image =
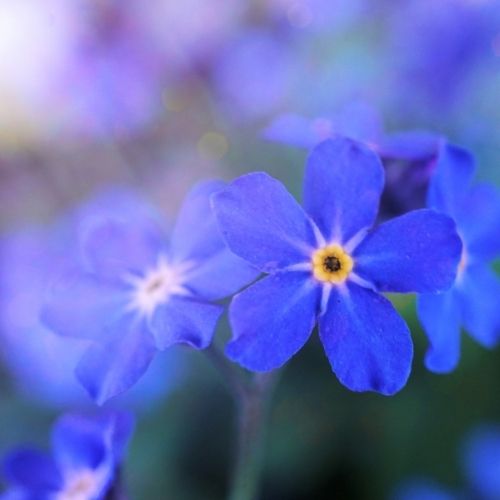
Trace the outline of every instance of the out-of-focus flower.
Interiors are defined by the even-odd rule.
[[[12,500],[45,499],[102,500],[112,487],[125,454],[127,444],[132,434],[134,424],[132,416],[126,413],[115,412],[91,418],[76,414],[67,414],[57,419],[52,432],[52,455],[32,448],[24,447],[13,450],[4,460],[4,475],[9,485],[9,489],[4,497]]]
[[[433,481],[421,478],[408,480],[400,485],[391,497],[394,500],[498,500],[500,496],[500,426],[496,424],[481,424],[473,429],[464,439],[461,448],[461,456],[465,479],[463,486],[458,490],[453,490]]]
[[[497,500],[500,496],[500,426],[491,424],[483,424],[472,431],[465,439],[462,453],[464,469],[469,488],[473,494],[482,500]]]
[[[392,43],[389,47],[393,54],[393,63],[395,80],[393,87],[396,91],[392,97],[395,112],[400,114],[405,113],[412,117],[425,115],[440,119],[445,110],[450,111],[466,97],[477,74],[481,72],[485,62],[493,63],[495,55],[492,46],[493,39],[498,33],[498,23],[500,19],[500,10],[497,2],[478,2],[463,0],[445,0],[437,2],[430,0],[414,0],[401,5],[394,5],[390,18],[393,31]]]
[[[162,110],[162,93],[166,84],[166,70],[167,62],[150,35],[148,26],[141,22],[131,3],[108,0],[102,2],[94,2],[91,7],[85,2],[75,2],[74,9],[79,21],[73,32],[71,49],[65,62],[64,72],[54,84],[58,97],[58,104],[64,109],[66,125],[70,126],[74,133],[80,132],[105,137],[130,131],[146,126],[154,120]]]
[[[53,333],[40,322],[39,317],[46,289],[56,269],[68,268],[79,261],[77,228],[88,220],[88,214],[97,212],[111,216],[120,214],[132,221],[142,212],[146,211],[144,202],[139,202],[134,194],[124,190],[115,190],[98,195],[78,208],[65,219],[47,227],[32,227],[5,234],[0,238],[0,351],[3,362],[18,388],[24,396],[44,404],[63,407],[87,404],[88,398],[74,376],[75,368],[89,345],[89,341],[64,338]],[[155,362],[144,379],[130,392],[117,400],[116,404],[142,408],[162,396],[178,382],[184,368],[181,353],[171,351]]]
[[[214,64],[212,78],[216,93],[222,107],[230,117],[236,120],[256,119],[267,116],[278,109],[286,102],[289,97],[294,78],[293,65],[294,58],[290,49],[290,44],[274,35],[263,31],[249,31],[232,40],[220,51]]]
[[[226,249],[209,206],[209,196],[224,186],[221,182],[213,181],[200,184],[190,192],[181,210],[169,242],[158,220],[140,214],[131,219],[126,213],[111,217],[100,217],[99,211],[89,213],[82,236],[82,249],[85,265],[62,272],[51,287],[42,314],[43,322],[55,332],[63,336],[85,339],[91,342],[76,369],[78,379],[96,402],[100,403],[128,389],[142,377],[156,352],[180,343],[199,349],[208,347],[223,307],[211,303],[233,293],[256,277],[256,271]]]
[[[344,27],[357,18],[363,11],[364,0],[262,0],[271,16],[277,21],[283,23],[288,23],[291,28],[306,30],[311,30],[317,32],[329,32],[336,31]]]
[[[161,50],[169,71],[181,74],[185,71],[191,71],[195,68],[206,65],[225,42],[241,25],[242,17],[249,8],[248,2],[240,0],[214,0],[210,2],[203,0],[186,0],[182,2],[173,2],[169,0],[150,0],[146,5],[140,0],[132,0],[129,4],[134,17],[147,27],[149,35]]]
[[[163,96],[172,82],[178,84],[212,61],[215,51],[233,31],[246,7],[244,2],[206,2],[202,0],[188,0],[182,3],[165,0],[154,0],[150,2],[109,0],[65,2],[61,0],[20,0],[15,2],[3,2],[0,6],[0,98],[3,104],[0,110],[0,148],[21,146],[28,141],[41,142],[63,135],[68,139],[85,136],[101,139],[129,134],[148,127],[164,113]]]
[[[434,169],[440,136],[429,132],[416,130],[385,134],[380,116],[371,106],[360,102],[355,102],[345,106],[333,116],[310,119],[294,114],[286,114],[275,119],[263,132],[263,136],[269,140],[309,149],[325,139],[343,135],[363,142],[380,156],[386,171],[386,182],[381,203],[381,218],[399,215],[408,211],[424,207],[426,194],[430,178]]]
[[[408,328],[391,304],[380,292],[407,292],[423,290],[444,290],[453,283],[462,245],[450,218],[430,210],[415,211],[371,229],[376,217],[384,180],[383,168],[378,157],[364,145],[345,138],[324,141],[312,151],[307,164],[304,191],[305,212],[280,183],[264,173],[252,173],[239,178],[213,197],[215,212],[226,242],[235,253],[269,275],[236,296],[230,305],[230,319],[234,335],[226,350],[227,356],[253,371],[267,371],[280,367],[305,344],[318,320],[319,334],[334,372],[343,384],[355,392],[371,390],[390,395],[401,389],[409,376],[413,351]]]
[[[475,169],[474,159],[468,151],[448,144],[443,144],[440,151],[436,170],[429,187],[428,206],[452,216],[456,222],[458,231],[463,242],[463,248],[456,280],[452,288],[444,293],[421,295],[418,300],[418,315],[429,338],[430,346],[425,360],[427,368],[436,372],[448,372],[454,369],[458,362],[460,354],[460,330],[463,325],[470,335],[482,345],[490,348],[498,342],[500,329],[500,281],[490,267],[491,261],[500,254],[500,196],[493,186],[485,184],[471,185]]]

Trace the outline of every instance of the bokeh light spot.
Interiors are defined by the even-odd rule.
[[[198,152],[201,157],[207,159],[216,160],[220,159],[228,152],[229,144],[226,136],[220,133],[211,131],[204,134],[203,135],[198,142],[197,147]]]

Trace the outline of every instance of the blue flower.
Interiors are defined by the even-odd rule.
[[[463,249],[456,280],[452,288],[444,293],[422,295],[418,300],[418,316],[429,338],[431,344],[426,357],[426,366],[431,370],[437,372],[449,372],[456,367],[460,354],[460,332],[462,325],[473,338],[483,346],[491,348],[498,342],[500,329],[500,281],[490,267],[491,261],[500,254],[500,195],[492,186],[484,184],[471,185],[475,168],[474,159],[467,151],[451,145],[443,144],[440,151],[437,168],[429,189],[428,205],[453,217],[456,222],[458,231],[463,243]]]
[[[229,313],[234,335],[226,350],[228,357],[250,370],[267,371],[280,367],[304,345],[318,320],[320,337],[334,372],[342,383],[354,391],[371,390],[390,395],[402,388],[410,372],[413,350],[409,330],[390,302],[378,292],[436,291],[448,288],[454,280],[462,244],[449,217],[427,209],[411,212],[372,229],[384,183],[384,173],[379,158],[366,146],[351,140],[339,138],[323,142],[313,150],[307,163],[304,192],[304,211],[279,182],[264,173],[252,173],[241,177],[213,197],[213,205],[223,235],[232,251],[269,275],[233,298]]]
[[[82,251],[85,264],[62,272],[50,288],[42,312],[42,319],[49,328],[60,335],[88,340],[90,344],[76,368],[77,377],[88,392],[99,404],[131,387],[143,375],[156,352],[179,343],[202,349],[208,346],[223,308],[212,302],[231,294],[256,277],[256,271],[230,252],[224,244],[209,206],[209,196],[223,187],[223,183],[213,181],[201,184],[190,193],[181,211],[169,242],[156,219],[145,210],[133,212],[126,211],[120,216],[100,218],[100,210],[88,212],[83,222]]]
[[[123,460],[127,444],[133,431],[133,418],[129,414],[115,412],[92,418],[76,414],[67,414],[58,419],[52,430],[52,455],[27,447],[18,448],[7,455],[4,461],[4,475],[10,487],[4,498],[20,500],[39,499],[73,499],[102,500],[113,485],[118,468]]]
[[[3,364],[23,396],[40,404],[58,407],[89,405],[89,398],[74,376],[75,367],[90,344],[86,339],[70,339],[54,334],[41,323],[39,317],[47,285],[55,270],[77,265],[78,260],[77,227],[85,224],[91,214],[98,212],[110,216],[125,215],[129,219],[142,213],[141,218],[150,212],[144,203],[135,193],[120,189],[112,189],[99,194],[48,226],[38,226],[28,227],[5,234],[0,238],[0,253],[4,264],[0,271],[0,336],[2,347],[1,353]],[[130,391],[114,401],[114,405],[132,406],[136,409],[143,408],[162,398],[180,381],[185,365],[185,360],[181,353],[173,349],[167,355],[159,357],[143,379]]]

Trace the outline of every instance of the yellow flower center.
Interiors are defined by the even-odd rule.
[[[313,254],[312,259],[313,271],[314,277],[320,281],[338,284],[343,283],[347,278],[353,268],[353,260],[350,255],[346,253],[340,245],[334,244],[319,249]]]

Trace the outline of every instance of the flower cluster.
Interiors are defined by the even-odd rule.
[[[76,414],[66,414],[59,418],[53,427],[51,439],[52,443],[52,455],[27,447],[14,449],[5,457],[3,468],[5,477],[10,487],[2,497],[8,500],[24,500],[38,498],[52,498],[72,500],[99,500],[105,498],[114,485],[129,440],[133,430],[133,418],[127,413],[110,413],[95,417],[88,417]]]
[[[311,152],[306,165],[303,209],[279,182],[265,173],[248,173],[228,185],[217,181],[200,184],[189,194],[169,239],[152,214],[136,215],[132,221],[90,212],[82,239],[83,264],[66,268],[52,285],[41,313],[46,327],[63,336],[85,339],[90,343],[76,370],[78,379],[99,404],[133,386],[145,372],[156,351],[181,343],[201,350],[210,344],[223,307],[213,302],[231,295],[255,279],[260,272],[268,275],[234,297],[228,310],[233,336],[226,349],[227,357],[252,371],[268,371],[281,367],[305,344],[316,324],[331,367],[343,385],[354,391],[375,391],[389,396],[404,387],[411,369],[413,350],[409,329],[383,292],[420,293],[419,314],[433,344],[427,359],[429,368],[442,372],[456,365],[458,346],[458,301],[463,301],[463,319],[470,332],[488,347],[497,341],[498,323],[495,288],[499,285],[484,263],[498,253],[498,234],[491,231],[498,218],[498,199],[492,190],[480,185],[469,194],[463,187],[472,174],[471,158],[463,151],[444,143],[440,146],[435,174],[429,190],[429,208],[414,210],[376,226],[378,207],[384,187],[384,168],[377,154],[363,143],[337,136],[318,144]],[[478,225],[472,222],[483,213],[491,218]]]
[[[170,231],[152,207],[132,195],[114,192],[83,205],[72,218],[71,230],[56,230],[58,244],[47,244],[48,234],[28,233],[3,242],[2,247],[13,255],[11,271],[3,273],[0,283],[11,299],[3,326],[13,339],[56,335],[62,344],[49,349],[63,358],[92,399],[99,405],[130,389],[143,377],[156,353],[179,344],[202,350],[210,345],[224,307],[220,300],[232,296],[228,311],[232,337],[226,347],[226,358],[253,372],[267,372],[280,368],[306,344],[316,326],[331,368],[342,385],[355,392],[371,391],[393,396],[406,384],[414,357],[410,329],[384,293],[418,293],[418,314],[431,343],[425,362],[430,370],[446,373],[458,363],[461,325],[486,348],[495,345],[499,338],[500,316],[498,305],[500,283],[489,266],[500,250],[500,195],[488,185],[473,184],[474,160],[467,151],[436,139],[426,205],[388,220],[378,214],[387,174],[387,158],[382,163],[379,147],[335,134],[313,147],[306,162],[302,207],[278,180],[263,172],[248,173],[228,184],[218,181],[202,182],[190,191]],[[129,419],[117,413],[90,420],[69,414],[54,426],[54,459],[30,450],[18,450],[7,458],[5,471],[11,489],[8,498],[24,498],[34,492],[65,498],[101,499],[111,487],[131,428]],[[400,155],[421,150],[422,136],[417,133],[391,143]],[[29,295],[20,293],[19,285],[34,277],[35,286]],[[36,320],[28,323],[21,315],[28,303]],[[31,366],[26,371],[32,378],[40,373]],[[10,349],[20,349],[11,339]]]

